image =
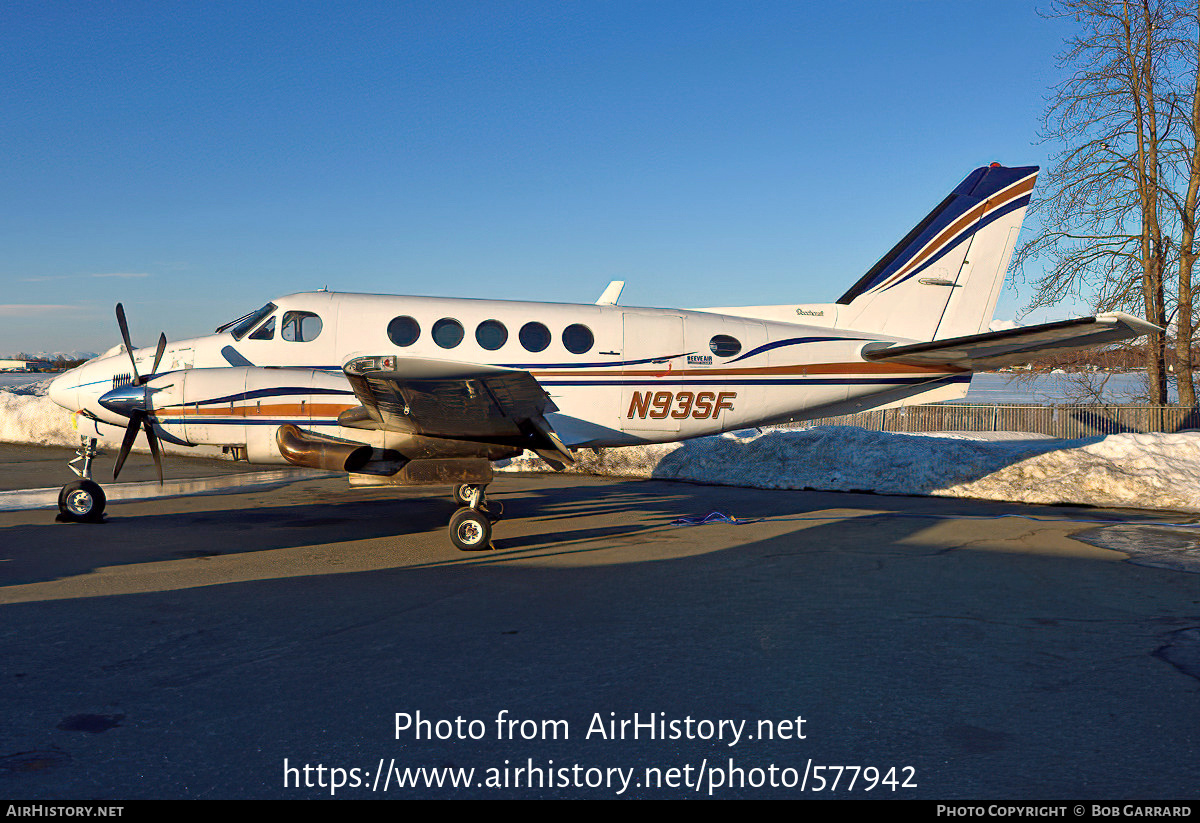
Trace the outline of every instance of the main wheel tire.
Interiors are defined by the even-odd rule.
[[[452,495],[456,503],[460,506],[470,506],[470,499],[476,488],[480,488],[481,496],[480,505],[483,503],[482,496],[487,486],[479,486],[471,484],[459,484],[454,487]]]
[[[469,508],[459,508],[451,518],[449,526],[450,539],[455,547],[461,551],[484,551],[491,548],[491,537],[492,529],[491,524],[483,513]]]
[[[101,518],[106,502],[106,497],[101,487],[93,481],[80,479],[67,484],[60,491],[58,503],[62,518],[72,522],[98,522]]]

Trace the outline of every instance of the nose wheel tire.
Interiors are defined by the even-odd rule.
[[[485,551],[491,548],[492,525],[484,513],[468,508],[459,508],[452,517],[449,526],[450,540],[459,551]]]
[[[70,522],[99,522],[106,504],[106,497],[101,487],[93,481],[84,479],[71,482],[62,487],[58,500],[61,518]]]

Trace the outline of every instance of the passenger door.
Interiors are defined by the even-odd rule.
[[[681,388],[677,374],[682,368],[684,349],[684,321],[681,315],[623,313],[623,350],[622,359],[625,363],[618,424],[621,429],[635,433],[677,433],[680,429],[680,420],[672,415],[676,392]]]

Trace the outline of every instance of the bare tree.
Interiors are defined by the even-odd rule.
[[[1172,235],[1178,200],[1165,192],[1178,175],[1171,172],[1181,146],[1177,113],[1181,17],[1177,4],[1168,0],[1059,0],[1047,16],[1075,18],[1083,30],[1068,41],[1059,63],[1071,73],[1054,90],[1044,117],[1044,138],[1062,145],[1044,179],[1033,207],[1044,229],[1019,249],[1015,265],[1027,267],[1036,259],[1048,259],[1052,265],[1037,280],[1031,308],[1052,305],[1071,295],[1087,295],[1097,310],[1129,309],[1142,314],[1151,322],[1166,327],[1168,315],[1165,276],[1178,259],[1180,244]],[[1152,403],[1166,403],[1166,340],[1163,332],[1148,336],[1146,365]]]
[[[1191,31],[1191,38],[1180,38],[1180,62],[1189,70],[1191,81],[1190,106],[1185,133],[1187,141],[1179,153],[1186,164],[1179,176],[1186,181],[1186,190],[1182,200],[1175,198],[1179,219],[1181,238],[1179,249],[1177,288],[1177,307],[1174,320],[1175,336],[1175,370],[1180,405],[1196,406],[1196,395],[1193,377],[1194,368],[1193,341],[1196,327],[1193,317],[1193,300],[1192,273],[1197,255],[1197,203],[1200,192],[1200,4],[1190,10],[1190,14],[1180,14],[1181,20],[1186,19]]]

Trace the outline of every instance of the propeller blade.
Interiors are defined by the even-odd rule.
[[[122,304],[118,303],[116,306],[116,313],[118,324],[126,350],[130,358],[133,371],[133,376],[135,384],[139,384],[142,382],[137,369],[129,334],[125,313]]]
[[[165,333],[160,333],[151,373],[143,378],[141,382],[148,382],[156,374],[167,344]]]
[[[144,416],[142,423],[157,470],[160,487],[164,484],[162,463],[158,440],[157,436],[154,431],[149,416]]]
[[[150,450],[154,459],[160,485],[164,483],[161,455],[159,443],[148,414],[149,398],[149,390],[146,389],[141,409],[134,409],[131,414],[114,469],[113,477],[115,481],[127,458],[137,434],[139,428],[145,432]],[[143,378],[138,372],[129,333],[126,315],[122,303],[117,303],[116,308],[116,315],[123,342],[132,364],[134,385],[144,385],[156,374],[167,345],[165,334],[160,333],[154,358],[151,373]]]
[[[130,417],[130,421],[125,433],[118,455],[113,474],[114,481],[116,480],[122,467],[130,451],[137,434],[140,425],[145,417],[144,412],[138,411],[134,411]]]

